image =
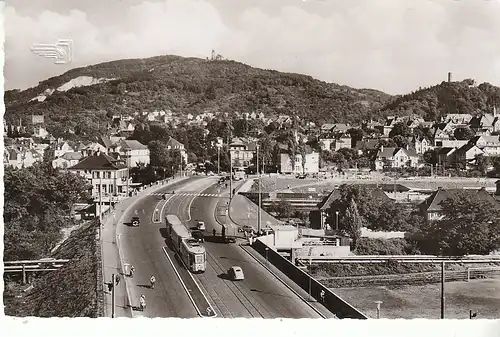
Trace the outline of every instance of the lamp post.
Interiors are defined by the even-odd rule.
[[[338,224],[339,220],[339,211],[337,210],[335,211],[336,217],[336,230],[338,233],[339,228]]]
[[[444,319],[445,317],[445,263],[446,262],[442,261],[441,266],[441,319]]]
[[[311,294],[312,282],[312,259],[309,259],[309,300],[310,302],[312,298]]]
[[[179,151],[180,157],[180,177],[182,177],[182,153],[183,152]]]
[[[219,144],[215,145],[217,146],[217,163],[218,161],[217,168],[217,174],[220,175],[220,148]]]
[[[380,310],[381,304],[384,302],[380,301],[373,301],[376,303],[377,307],[377,319],[381,318],[380,317]]]
[[[257,226],[257,230],[259,234],[261,230],[261,181],[260,177],[259,158],[259,145],[258,143],[256,147],[257,153],[257,165],[258,185],[258,209]]]
[[[266,260],[267,264],[269,264],[268,257],[268,252],[269,248],[267,247],[265,248],[266,256]]]

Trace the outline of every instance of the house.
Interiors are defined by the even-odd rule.
[[[113,145],[115,144],[111,139],[110,137],[102,135],[100,135],[97,141],[98,143],[106,148],[106,154],[109,154],[112,150]]]
[[[326,123],[328,124],[323,124],[321,127],[321,132],[325,134],[326,133],[334,135],[338,135],[346,133],[350,128],[349,124],[337,123]]]
[[[374,165],[376,170],[381,170],[385,168],[394,168],[413,167],[417,167],[419,158],[418,154],[416,153],[414,149],[406,148],[395,148],[389,147],[385,148],[382,145],[375,156]]]
[[[107,148],[102,145],[98,143],[94,142],[85,146],[85,147],[81,152],[84,157],[95,155],[101,153],[106,154],[107,152]]]
[[[121,140],[113,146],[115,152],[119,153],[121,159],[125,161],[128,168],[135,167],[142,165],[147,166],[150,162],[150,151],[147,146],[142,144],[136,140]]]
[[[417,154],[422,154],[429,150],[433,149],[432,142],[425,137],[419,137],[415,136],[412,140],[413,145],[415,150]]]
[[[40,126],[36,126],[35,128],[34,126],[33,135],[34,137],[45,138],[50,134],[48,132],[44,127]]]
[[[181,143],[175,139],[171,137],[170,137],[166,145],[168,150],[176,150],[180,151],[182,157],[185,163],[188,163],[188,159],[187,152],[185,149],[184,144]]]
[[[43,162],[43,156],[39,153],[33,149],[26,148],[21,146],[11,146],[5,148],[4,153],[4,166],[8,166],[16,168],[22,168],[29,167],[38,162]]]
[[[436,150],[437,160],[438,165],[445,168],[455,167],[457,163],[456,154],[456,148],[454,147],[444,147]]]
[[[297,174],[304,173],[302,174],[311,173],[319,173],[319,153],[313,151],[310,146],[306,145],[305,148],[305,162],[303,167],[302,158],[302,154],[297,152],[295,156],[295,161],[294,166],[292,166],[291,155],[289,149],[280,154],[280,169],[281,173],[293,173]]]
[[[56,144],[55,142],[53,153],[55,158],[57,158],[61,157],[64,153],[68,152],[72,152],[75,150],[66,142],[65,142],[58,140]]]
[[[473,144],[483,151],[486,156],[499,156],[500,154],[500,136],[492,136],[480,135],[482,136],[477,136],[472,138],[468,143]]]
[[[457,125],[468,125],[471,119],[472,119],[472,115],[470,114],[447,114],[446,116],[442,118],[442,122],[446,123],[450,122]]]
[[[343,148],[346,148],[350,149],[352,144],[352,140],[350,136],[346,134],[342,134],[342,135],[336,138],[333,145],[334,146],[332,150],[337,151]]]
[[[95,202],[101,201],[106,203],[117,202],[120,197],[126,197],[129,193],[129,187],[132,181],[129,177],[129,169],[123,161],[117,160],[103,153],[99,153],[85,158],[75,165],[68,168],[69,171],[85,178],[92,187],[92,196]]]
[[[379,139],[365,139],[365,140],[359,141],[356,144],[355,148],[357,151],[359,156],[360,155],[366,155],[364,154],[370,155],[370,153],[374,155],[375,155],[378,150]]]
[[[230,151],[230,156],[233,167],[240,167],[245,168],[251,166],[252,161],[255,153],[256,153],[256,146],[255,142],[249,142],[248,140],[236,137],[232,141],[229,145]]]
[[[469,140],[465,140],[447,139],[443,139],[438,143],[441,144],[437,147],[452,147],[459,148],[465,145],[469,142]]]
[[[329,211],[333,204],[341,197],[339,189],[333,189],[317,206],[317,210],[310,212],[310,218],[311,228],[320,229],[327,229],[328,224],[332,230],[336,230],[336,225],[337,219],[336,214],[329,214]],[[381,188],[377,187],[371,187],[366,186],[371,195],[372,199],[378,200],[382,202],[393,202]]]
[[[477,133],[493,132],[500,131],[500,114],[497,113],[497,109],[494,107],[494,114],[483,113],[473,117],[468,124],[470,128]]]
[[[61,157],[57,158],[52,161],[52,165],[54,168],[65,169],[66,169],[73,166],[77,164],[83,156],[80,152],[68,152],[61,156]]]
[[[477,155],[480,155],[485,153],[475,145],[470,143],[469,143],[459,148],[456,152],[456,162],[466,168],[470,165],[475,163],[475,159]]]
[[[450,196],[451,193],[458,191],[464,191],[461,189],[448,189],[438,188],[435,192],[419,205],[422,214],[427,222],[442,219],[443,216],[441,212],[442,212],[441,203]],[[490,202],[493,207],[500,207],[500,205],[493,196],[488,193],[484,188],[477,190],[468,190],[472,195],[483,201]]]

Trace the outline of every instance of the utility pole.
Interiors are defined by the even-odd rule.
[[[445,263],[446,262],[442,261],[441,266],[441,319],[444,319],[445,317]]]
[[[183,152],[179,151],[180,155],[180,177],[182,177],[182,153]]]
[[[112,281],[111,279],[112,285],[112,318],[115,318],[115,303],[116,305],[115,296],[115,284],[116,286],[115,278],[115,274],[112,274]]]
[[[260,177],[259,160],[259,146],[258,143],[256,148],[257,150],[257,165],[258,185],[258,207],[257,228],[259,234],[261,230],[261,181]]]
[[[230,202],[232,199],[232,175],[233,171],[232,164],[232,154],[230,146],[230,139],[229,137],[228,147],[230,159],[230,178],[229,183],[230,191]]]
[[[102,173],[104,172],[98,171],[99,175],[99,218],[101,224],[102,222]]]
[[[217,145],[217,160],[218,164],[217,169],[217,174],[220,175],[220,147],[218,143]]]

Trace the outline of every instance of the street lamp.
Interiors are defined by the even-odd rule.
[[[380,301],[373,301],[376,303],[377,307],[377,319],[381,318],[380,317],[380,310],[381,304],[384,302]]]
[[[265,248],[266,256],[266,261],[268,265],[269,263],[268,258],[268,254],[269,248],[267,247]]]
[[[259,234],[261,230],[261,181],[260,177],[259,160],[259,144],[256,145],[257,155],[257,165],[258,185],[258,205],[257,230]]]
[[[311,294],[312,282],[312,259],[309,259],[309,300],[310,302],[312,298]]]
[[[217,158],[218,163],[217,170],[217,174],[220,175],[220,146],[219,144],[215,145],[217,146],[217,156],[218,160]]]
[[[339,228],[338,224],[339,220],[339,211],[337,210],[335,211],[336,217],[336,230],[338,233]]]

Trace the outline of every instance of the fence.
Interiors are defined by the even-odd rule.
[[[95,235],[96,239],[95,244],[95,252],[97,261],[96,266],[97,264],[96,286],[97,298],[97,317],[104,317],[104,308],[105,304],[104,291],[103,268],[102,250],[102,246],[100,243],[101,227],[99,222],[96,222],[95,231]]]
[[[317,300],[339,318],[367,319],[367,317],[351,305],[342,299],[330,290],[282,256],[277,252],[269,248],[259,240],[256,240],[252,246],[255,250],[263,256],[272,264],[276,267],[299,286]]]

